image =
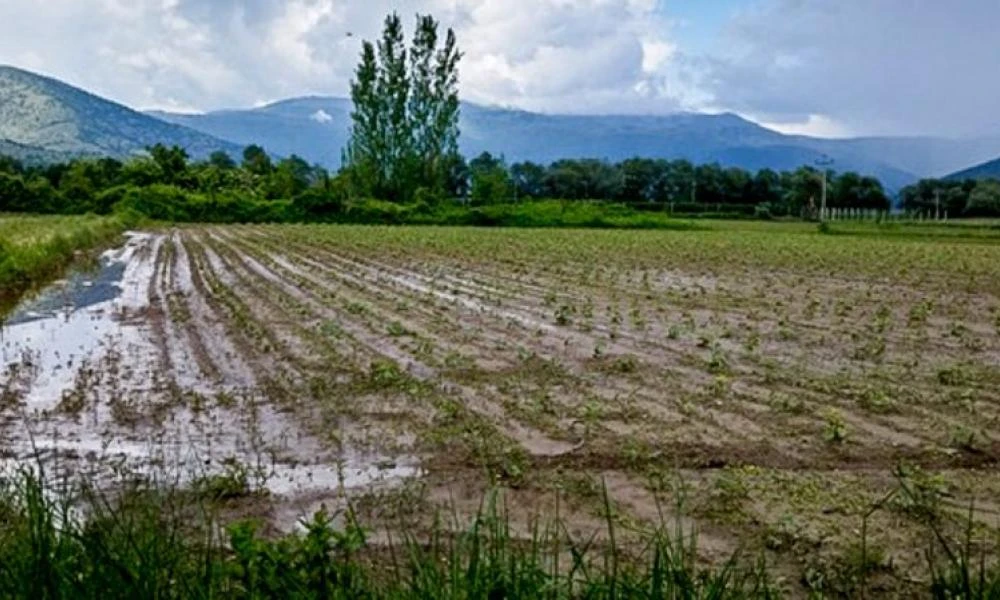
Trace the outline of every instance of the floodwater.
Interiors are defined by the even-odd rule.
[[[413,457],[385,457],[348,449],[332,450],[305,432],[292,418],[275,408],[256,389],[225,389],[227,403],[212,400],[213,382],[203,381],[179,360],[165,373],[149,315],[152,278],[156,276],[157,250],[165,239],[161,234],[129,233],[123,247],[105,252],[93,272],[75,272],[14,309],[0,330],[0,455],[4,471],[40,465],[56,475],[78,475],[112,486],[124,473],[183,482],[210,475],[243,473],[254,487],[281,498],[394,484],[421,473]],[[193,395],[203,399],[194,405],[176,399]]]

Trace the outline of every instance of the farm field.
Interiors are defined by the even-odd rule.
[[[122,247],[104,254],[97,272],[75,274],[13,311],[0,341],[3,459],[8,465],[39,461],[53,474],[80,475],[110,487],[125,472],[236,485],[227,495],[227,512],[262,519],[274,533],[295,531],[298,518],[350,504],[377,544],[397,528],[431,529],[434,514],[474,515],[491,488],[502,488],[512,529],[529,539],[535,522],[559,516],[570,535],[607,544],[609,518],[618,526],[619,542],[639,553],[644,533],[666,523],[696,533],[700,565],[722,564],[735,554],[764,558],[779,587],[795,597],[811,589],[856,593],[861,580],[872,589],[912,595],[927,585],[927,549],[936,542],[932,528],[957,543],[967,537],[995,560],[1000,517],[1000,235],[985,229],[966,236],[934,230],[896,236],[869,231],[821,236],[813,225],[716,223],[688,232],[319,226],[192,226],[131,233]]]

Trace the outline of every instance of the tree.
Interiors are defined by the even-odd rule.
[[[345,171],[355,187],[370,195],[377,195],[384,187],[384,174],[380,165],[380,161],[386,160],[384,126],[384,113],[381,99],[376,90],[378,71],[374,46],[366,40],[363,44],[361,60],[355,73],[355,77],[351,84],[351,94],[353,109],[351,114],[352,124],[348,145],[344,153]]]
[[[885,210],[889,208],[890,202],[881,184],[877,179],[867,176],[862,176],[856,172],[848,171],[830,179],[830,194],[828,200],[828,206],[838,207],[872,209]]]
[[[0,171],[0,211],[30,211],[33,207],[26,187],[24,181],[20,175],[11,174]]]
[[[983,180],[978,182],[969,195],[965,212],[969,216],[996,216],[1000,215],[1000,181],[992,180]]]
[[[511,165],[510,172],[516,195],[520,198],[541,198],[545,193],[545,182],[546,170],[544,166],[531,162],[522,162]]]
[[[378,45],[379,67],[375,90],[384,111],[383,117],[386,155],[380,164],[386,186],[385,191],[390,200],[400,200],[408,183],[406,176],[412,153],[412,129],[408,113],[408,101],[410,82],[407,71],[407,53],[401,21],[397,13],[387,15],[382,38]]]
[[[766,203],[773,208],[781,202],[782,197],[781,178],[779,174],[773,170],[765,168],[760,170],[755,174],[751,187],[751,198],[753,202],[760,204]]]
[[[783,192],[783,201],[785,213],[808,218],[815,218],[818,214],[821,197],[821,174],[814,168],[810,166],[803,166],[792,172],[783,172],[781,184]]]
[[[418,189],[430,190],[430,197],[446,194],[455,186],[455,171],[458,164],[458,125],[457,66],[461,57],[453,31],[449,29],[440,48],[437,22],[432,17],[418,15],[416,31],[409,51],[405,45],[402,25],[397,13],[386,17],[382,37],[376,46],[366,40],[363,44],[361,58],[351,85],[353,107],[350,139],[344,153],[345,171],[352,183],[361,193],[396,201],[409,201]]]
[[[209,157],[208,164],[215,167],[220,170],[225,171],[231,170],[236,168],[236,163],[229,154],[223,151],[214,151]]]
[[[0,173],[6,173],[14,175],[22,174],[24,170],[22,163],[14,158],[0,154]]]
[[[286,199],[291,199],[303,192],[314,182],[314,170],[305,160],[295,155],[293,155],[280,161],[274,169],[270,177],[268,187],[268,196],[273,198]]]
[[[258,145],[249,145],[244,149],[243,156],[243,168],[252,174],[263,177],[270,175],[273,169],[273,166],[270,158],[264,149]]]
[[[160,168],[164,183],[179,184],[185,179],[187,168],[188,155],[185,150],[177,146],[167,147],[159,143],[148,149],[152,159]]]
[[[495,158],[486,151],[468,163],[471,177],[470,202],[475,205],[495,204],[507,201],[512,194],[512,183],[502,158]]]
[[[650,159],[634,158],[623,161],[620,166],[622,174],[622,184],[620,192],[621,200],[628,202],[652,202],[656,200],[658,186],[663,176],[661,165],[658,161]]]

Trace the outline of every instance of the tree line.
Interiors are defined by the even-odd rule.
[[[737,167],[725,167],[715,163],[696,165],[686,160],[634,158],[615,163],[592,159],[555,161],[550,166],[521,161],[507,166],[503,159],[484,153],[469,162],[470,179],[469,200],[473,205],[541,198],[599,200],[626,203],[635,207],[686,213],[707,213],[722,210],[734,212],[806,217],[816,213],[822,201],[823,172],[809,166],[803,166],[793,171],[777,171],[767,168],[753,172]],[[827,171],[827,207],[839,208],[889,209],[890,200],[879,179],[852,172],[838,173]]]
[[[965,217],[1000,217],[1000,181],[994,179],[972,180],[923,179],[915,184],[903,188],[900,193],[901,208],[906,211],[930,216]]]
[[[274,160],[259,146],[247,146],[239,162],[219,151],[205,160],[193,161],[182,148],[156,145],[145,155],[122,161],[111,158],[82,158],[65,163],[27,167],[10,158],[0,158],[0,211],[51,213],[107,213],[120,204],[163,218],[196,219],[199,207],[236,207],[248,217],[255,213],[273,213],[279,218],[320,218],[342,212],[349,204],[374,195],[357,189],[356,174],[349,165],[336,174],[296,156]],[[467,162],[458,153],[452,155],[447,179],[438,181],[435,188],[417,186],[412,193],[379,197],[397,204],[480,206],[546,199],[619,202],[640,210],[661,210],[679,214],[728,213],[806,217],[815,212],[821,201],[822,173],[808,165],[792,171],[760,170],[756,172],[713,164],[694,165],[690,161],[635,158],[615,163],[593,159],[566,159],[543,165],[525,161],[507,165],[503,159],[485,153]],[[990,209],[989,184],[954,183],[944,187],[923,181],[904,192],[908,208],[933,207],[934,191],[942,189],[942,204],[953,216]],[[878,179],[851,172],[827,174],[827,206],[888,210],[890,201]],[[171,215],[156,207],[176,204],[177,214]]]

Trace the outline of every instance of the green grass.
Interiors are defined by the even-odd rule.
[[[132,218],[123,216],[101,217],[92,216],[46,217],[0,216],[0,317],[26,291],[36,287],[61,274],[67,266],[83,252],[113,243],[127,227],[133,224]]]
[[[696,563],[697,536],[676,526],[644,532],[641,552],[626,554],[618,540],[615,522],[610,517],[602,537],[573,538],[559,516],[520,535],[515,534],[503,502],[495,492],[485,498],[480,512],[462,526],[457,517],[436,520],[430,531],[394,531],[387,542],[373,544],[350,510],[335,516],[321,512],[301,524],[301,534],[265,537],[255,521],[238,521],[222,526],[214,506],[178,488],[159,488],[133,483],[113,498],[86,489],[58,490],[47,486],[26,470],[4,484],[0,497],[0,596],[10,598],[474,598],[764,598],[776,593],[762,564],[734,559],[718,567],[703,568]]]
[[[677,523],[640,531],[615,523],[613,507],[604,488],[605,530],[575,538],[557,513],[546,523],[534,522],[527,531],[515,532],[502,496],[496,491],[487,494],[478,513],[462,524],[457,516],[435,518],[433,526],[419,531],[402,526],[391,530],[385,541],[373,542],[350,508],[335,516],[322,511],[301,522],[298,534],[265,535],[254,520],[225,520],[217,500],[176,486],[157,487],[148,483],[124,483],[113,496],[87,487],[52,486],[26,469],[0,482],[0,597],[13,599],[218,598],[257,599],[282,598],[621,598],[730,599],[783,597],[782,586],[773,579],[764,561],[737,556],[708,568],[698,563],[698,536]],[[941,599],[984,599],[1000,597],[1000,570],[986,558],[991,549],[973,548],[971,525],[964,540],[954,541],[941,533],[941,513],[923,501],[918,491],[903,483],[899,490],[879,502],[905,501],[928,522],[926,596]],[[827,575],[852,579],[855,592],[863,592],[878,570],[882,549],[868,545],[863,526],[852,562],[842,565],[844,572]]]

